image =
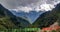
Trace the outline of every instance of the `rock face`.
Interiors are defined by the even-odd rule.
[[[35,27],[41,28],[48,27],[56,22],[58,22],[59,26],[60,24],[59,25],[60,21],[60,3],[58,4],[57,5],[54,9],[51,10],[53,11],[50,11],[46,12],[41,15],[40,16],[33,24]]]
[[[29,27],[27,26],[31,24],[27,21],[29,20],[26,20],[20,17],[17,17],[11,13],[8,9],[4,8],[0,3],[0,30],[9,29],[16,28],[20,28]]]

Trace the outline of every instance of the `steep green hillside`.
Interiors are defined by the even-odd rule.
[[[57,5],[52,11],[50,11],[46,12],[41,15],[33,24],[35,27],[44,28],[44,27],[48,27],[56,22],[60,23],[60,3],[58,4]]]
[[[0,30],[9,29],[13,29],[20,28],[29,27],[27,26],[31,24],[27,21],[29,20],[26,20],[20,17],[17,17],[11,13],[8,9],[4,8],[0,3]]]

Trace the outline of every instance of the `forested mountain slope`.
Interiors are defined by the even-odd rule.
[[[33,24],[35,28],[36,27],[41,28],[48,27],[56,22],[58,22],[59,26],[60,24],[60,2],[59,5],[58,3],[54,9],[51,10],[53,11],[50,11],[46,12],[41,15],[40,16]]]
[[[17,29],[15,28],[20,28],[29,27],[27,26],[31,24],[27,21],[29,20],[26,20],[20,17],[17,17],[11,13],[8,9],[4,8],[0,3],[0,30],[9,29],[15,29],[13,28]]]

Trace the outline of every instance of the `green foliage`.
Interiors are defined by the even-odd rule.
[[[52,30],[52,32],[56,32],[58,31]]]
[[[10,19],[9,21],[9,17],[2,17],[4,18],[0,18],[0,26],[1,24],[3,26],[3,30],[5,26],[6,29],[16,28],[15,24],[12,22],[11,21]],[[1,25],[0,27],[1,29]]]
[[[28,22],[29,21],[20,17],[18,17],[12,14],[9,10],[5,8],[0,4],[0,30],[4,30],[7,29],[5,30],[9,29],[7,30],[11,29],[16,29],[20,28],[29,27],[27,26],[31,24]],[[14,31],[15,30],[13,30],[13,31]]]
[[[24,29],[20,28],[19,29],[7,29],[7,30],[3,30],[3,32],[37,32],[38,30],[41,30],[37,28],[34,28],[35,30],[33,30],[33,28],[24,28]],[[28,31],[28,29],[30,30]],[[0,32],[2,32],[0,31]],[[32,29],[32,30],[31,29]]]

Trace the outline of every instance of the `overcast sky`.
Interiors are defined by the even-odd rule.
[[[11,9],[12,8],[16,8],[18,6],[24,6],[29,5],[29,4],[38,2],[40,0],[0,0],[0,3],[4,5],[6,7]]]
[[[47,3],[47,4],[57,4],[55,2],[59,2],[60,0],[0,0],[0,2],[5,7],[9,9],[19,9],[19,6],[22,9],[23,8],[23,9],[28,11],[30,9],[30,10],[32,10],[31,7],[33,8],[33,6],[35,7],[35,6],[37,6],[42,4]],[[29,5],[29,9],[27,9]],[[37,9],[39,10],[38,8]],[[27,6],[27,7],[26,6]],[[18,7],[18,8],[17,8]],[[24,7],[24,8],[23,7]]]

